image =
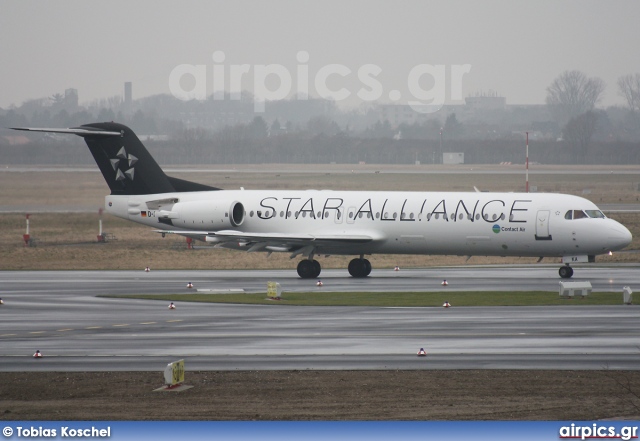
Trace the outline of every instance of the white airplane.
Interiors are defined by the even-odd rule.
[[[594,203],[573,195],[533,193],[332,191],[246,190],[224,190],[167,176],[130,128],[117,123],[94,123],[68,129],[15,128],[19,130],[75,134],[84,138],[111,190],[105,201],[105,209],[113,215],[152,227],[162,234],[176,234],[200,240],[219,247],[252,252],[284,252],[303,257],[296,268],[300,278],[316,278],[322,270],[314,255],[356,255],[347,267],[352,277],[367,277],[373,268],[364,255],[381,254],[456,255],[561,257],[564,265],[559,270],[560,278],[570,278],[574,274],[570,264],[593,262],[596,255],[622,249],[632,242],[630,231],[615,220],[608,219]]]

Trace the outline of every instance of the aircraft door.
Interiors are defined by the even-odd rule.
[[[552,237],[550,233],[549,225],[550,211],[546,210],[541,210],[537,212],[536,219],[536,227],[535,240],[552,240]]]

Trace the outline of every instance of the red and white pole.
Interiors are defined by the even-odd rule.
[[[24,244],[24,246],[29,246],[30,244],[30,239],[29,224],[29,220],[30,214],[26,214],[26,232],[23,236]]]
[[[105,240],[103,233],[102,218],[103,209],[101,207],[99,210],[99,233],[97,237],[99,243],[100,242],[104,242]]]
[[[528,135],[528,130],[526,133],[526,193],[529,193],[529,179],[528,175],[529,171],[529,159],[528,152],[529,148]]]

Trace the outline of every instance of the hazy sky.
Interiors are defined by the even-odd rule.
[[[244,77],[243,88],[253,89],[258,66],[281,65],[292,76],[291,93],[295,93],[299,81],[307,84],[311,95],[316,95],[315,82],[318,72],[335,72],[327,65],[343,65],[325,81],[329,90],[346,92],[349,96],[343,103],[352,107],[361,103],[356,93],[367,86],[358,75],[358,69],[368,65],[378,66],[375,80],[381,101],[403,103],[413,98],[408,85],[411,72],[421,65],[444,65],[444,76],[421,75],[418,83],[421,90],[434,90],[437,82],[451,103],[454,70],[462,70],[461,91],[463,97],[493,90],[506,97],[509,104],[544,104],[546,88],[560,72],[576,69],[603,79],[607,85],[602,105],[624,104],[615,84],[620,75],[640,72],[640,25],[640,1],[577,0],[363,1],[334,0],[312,1],[166,1],[150,0],[95,2],[83,0],[47,2],[26,0],[16,1],[2,0],[0,18],[0,107],[21,104],[24,100],[49,96],[70,87],[77,88],[82,102],[123,93],[123,82],[132,80],[134,98],[169,92],[170,73],[181,64],[204,66],[207,94],[214,92],[214,65],[225,71],[225,86],[229,90],[232,65],[249,65],[249,71]],[[193,86],[195,79],[187,75],[180,84],[184,90]],[[225,54],[224,62],[215,63],[211,54],[219,50]],[[301,51],[308,53],[308,60],[296,58]],[[368,66],[368,77],[371,82],[375,68]],[[271,91],[280,86],[271,76]]]

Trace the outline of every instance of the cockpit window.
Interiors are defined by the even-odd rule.
[[[570,220],[574,219],[591,218],[607,218],[600,210],[568,210],[565,214],[565,219]]]
[[[573,219],[577,219],[586,218],[588,217],[586,213],[584,211],[580,210],[573,210]]]
[[[591,218],[605,218],[605,215],[599,210],[586,210],[586,214]]]

